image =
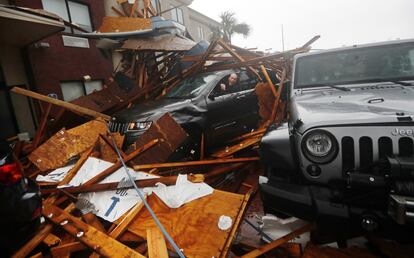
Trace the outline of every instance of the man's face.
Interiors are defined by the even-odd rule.
[[[230,86],[235,85],[237,82],[237,75],[234,73],[230,75],[228,79],[229,83]]]

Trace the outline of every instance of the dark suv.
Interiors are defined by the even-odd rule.
[[[0,226],[0,249],[3,255],[8,255],[22,244],[35,233],[36,229],[40,223],[42,203],[38,186],[32,181],[28,179],[24,176],[18,163],[13,159],[12,150],[8,144],[0,141]]]
[[[114,132],[116,131],[126,135],[126,145],[133,143],[137,137],[149,128],[152,122],[156,120],[169,111],[172,116],[194,139],[196,143],[202,131],[205,133],[206,146],[212,146],[248,131],[257,127],[259,119],[257,97],[255,93],[255,87],[258,81],[258,78],[244,70],[237,71],[233,70],[226,70],[226,71],[198,74],[192,77],[185,79],[159,100],[137,105],[122,111],[114,115],[110,124],[110,130]],[[231,91],[222,91],[220,85],[226,82],[231,73],[236,73],[238,76],[237,84],[233,87]]]
[[[405,40],[365,45],[297,55],[294,60],[294,68],[288,103],[288,122],[279,126],[272,126],[262,139],[260,146],[261,158],[266,168],[267,178],[260,185],[265,211],[273,213],[282,213],[331,225],[335,228],[351,224],[369,230],[412,230],[414,218],[414,63],[414,40]]]

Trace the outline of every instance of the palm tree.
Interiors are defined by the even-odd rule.
[[[246,37],[250,34],[251,30],[250,26],[247,24],[243,22],[242,23],[238,23],[236,16],[235,18],[235,13],[230,11],[227,11],[220,14],[220,20],[221,18],[220,27],[218,28],[211,28],[213,33],[212,35],[212,39],[222,37],[225,42],[231,43],[231,38],[234,33],[244,35],[242,36]]]

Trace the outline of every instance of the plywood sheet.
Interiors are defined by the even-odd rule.
[[[101,155],[100,158],[104,160],[109,162],[114,163],[118,160],[118,156],[117,155],[113,149],[101,136],[99,139],[99,150]],[[120,150],[122,147],[122,145],[124,137],[118,133],[111,133],[112,137],[114,137],[117,146]]]
[[[243,204],[244,196],[237,194],[214,190],[213,194],[190,202],[177,209],[170,209],[154,194],[148,197],[148,202],[163,225],[179,247],[183,249],[185,257],[219,257],[224,248],[233,228],[223,231],[218,228],[218,220],[221,215],[229,216],[233,221],[233,226]],[[129,230],[141,237],[146,238],[146,228],[157,226],[147,210],[145,209],[140,212],[130,226]]]
[[[175,35],[171,36],[169,35],[167,36],[147,38],[133,38],[126,40],[122,47],[124,49],[146,51],[187,51],[196,45],[196,42],[184,37],[182,37]]]
[[[149,149],[139,156],[133,160],[133,164],[143,164],[158,163],[165,162],[168,158],[184,141],[188,136],[182,127],[167,113],[160,118],[152,124],[150,128],[138,138],[135,144],[137,147],[142,146],[154,139],[159,139],[157,145]]]
[[[72,158],[83,152],[94,144],[99,136],[100,133],[104,133],[107,131],[106,126],[106,122],[102,119],[96,119],[69,130],[62,129],[30,154],[28,157],[30,161],[34,164],[42,171],[59,168],[63,166]]]
[[[122,32],[135,31],[151,29],[152,28],[151,19],[143,18],[121,17],[115,17],[107,16],[102,19],[102,24],[98,30],[99,32],[103,33],[118,32]]]

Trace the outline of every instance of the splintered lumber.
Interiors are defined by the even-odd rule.
[[[148,256],[150,258],[168,258],[168,252],[165,240],[163,235],[159,228],[156,226],[154,227],[150,227],[146,229],[147,233]]]
[[[62,244],[58,246],[51,248],[50,253],[51,251],[52,257],[70,257],[71,252],[75,252],[83,250],[86,248],[84,244],[80,242],[76,241],[77,242],[66,243],[68,244]]]
[[[109,137],[114,138],[115,142],[122,157],[122,159],[126,157],[125,153],[121,150],[124,137],[125,136],[122,136],[118,133],[113,133],[108,137],[106,134],[100,134],[99,142],[99,146],[100,158],[104,160],[109,162],[114,163],[118,160],[118,158],[115,147],[112,141]]]
[[[232,228],[237,227],[237,218],[240,213],[243,213],[245,207],[243,206],[244,196],[232,193],[215,190],[212,194],[195,200],[185,204],[177,209],[172,209],[167,206],[154,194],[148,197],[148,202],[161,223],[185,255],[187,257],[220,257],[232,232]],[[128,228],[129,232],[133,233],[143,238],[147,238],[146,229],[157,226],[148,211],[144,208],[137,216]],[[219,230],[218,225],[219,217],[223,215],[228,216],[232,219],[232,227],[227,230]],[[172,250],[171,246],[167,243],[167,247]]]
[[[133,169],[137,171],[140,170],[158,168],[162,168],[183,167],[189,166],[210,165],[220,164],[231,163],[236,163],[245,162],[258,161],[260,157],[250,157],[246,158],[241,158],[219,159],[208,160],[192,161],[185,162],[163,163],[151,164],[135,165]]]
[[[137,215],[142,209],[144,206],[144,202],[140,202],[130,210],[131,211],[121,217],[122,218],[119,223],[109,234],[109,236],[114,238],[116,239],[127,230],[128,227],[132,222]]]
[[[53,226],[49,224],[47,224],[37,232],[35,236],[21,248],[11,257],[14,258],[27,257],[30,252],[48,236],[51,232],[53,228]]]
[[[110,167],[100,173],[83,184],[85,186],[91,185],[97,183],[116,171],[122,166],[122,161],[118,161]],[[126,163],[130,161],[137,156],[143,153],[158,143],[160,141],[157,139],[153,139],[141,147],[135,150],[127,156],[124,160],[125,164]]]
[[[213,157],[218,158],[224,158],[229,156],[235,153],[248,147],[258,143],[260,141],[261,137],[260,135],[254,137],[246,139],[241,142],[236,144],[229,147],[225,147],[225,148],[216,152],[210,155]]]
[[[175,152],[178,147],[187,139],[188,135],[180,125],[167,113],[157,120],[158,121],[153,122],[149,129],[146,131],[136,140],[135,145],[138,146],[142,146],[147,143],[154,139],[159,139],[157,145],[132,160],[136,164],[143,164],[158,163],[165,162],[171,154]]]
[[[275,106],[277,99],[271,89],[274,88],[267,83],[258,83],[255,88],[255,92],[258,98],[259,114],[259,115],[261,119],[260,124],[262,125],[269,121],[273,118],[272,116],[274,112]],[[276,94],[277,96],[277,91]]]
[[[10,91],[18,94],[30,97],[49,103],[59,106],[74,112],[79,113],[90,116],[90,117],[99,118],[99,117],[109,121],[111,117],[107,115],[86,108],[70,103],[60,100],[48,97],[38,93],[18,87],[13,87]]]
[[[218,42],[220,45],[221,46],[229,52],[231,56],[232,56],[237,59],[237,60],[241,62],[245,61],[244,58],[243,58],[237,53],[229,46],[224,42],[220,39],[219,38]],[[254,69],[250,66],[246,67],[250,70],[250,72],[257,76],[257,77],[260,81],[262,80],[260,76],[255,69]]]
[[[29,241],[25,243],[25,245],[20,248],[17,252],[13,254],[12,258],[14,258],[27,257],[30,252],[37,246],[51,233],[53,229],[53,225],[49,224],[46,224],[46,225],[37,231],[34,236]],[[75,209],[75,205],[72,203],[65,208],[65,212],[69,213]]]
[[[261,248],[252,251],[240,257],[245,258],[252,258],[257,257],[264,254],[265,253],[291,240],[300,235],[309,231],[313,228],[313,224],[307,224],[303,226],[284,236],[265,245],[260,247]]]
[[[89,192],[95,192],[112,190],[133,188],[133,186],[127,186],[119,187],[119,182],[114,182],[112,183],[106,183],[86,185],[84,184],[79,186],[71,187],[59,188],[45,189],[41,189],[41,193],[45,194],[58,192],[62,190],[66,192],[71,194]],[[135,180],[136,185],[140,188],[147,187],[152,187],[158,183],[162,183],[166,185],[175,185],[177,178],[177,176],[170,176],[168,177],[163,177],[150,179],[140,180]],[[201,174],[195,174],[193,175],[187,175],[187,179],[192,182],[195,183],[203,182],[205,177]]]
[[[37,130],[34,137],[33,142],[33,148],[37,148],[41,141],[41,139],[45,130],[48,117],[50,113],[52,107],[52,103],[48,103],[45,111],[43,112],[41,121]]]
[[[227,257],[234,238],[238,229],[238,228],[246,210],[246,208],[250,200],[252,193],[250,190],[244,197],[244,199],[238,215],[234,223],[235,226],[233,226],[231,232],[230,236],[227,240],[226,244],[222,252],[220,257],[224,258]]]
[[[107,131],[106,122],[101,119],[96,119],[69,130],[62,129],[57,133],[45,142],[28,156],[29,160],[34,164],[42,171],[59,168],[65,165],[70,159],[75,157],[89,148],[94,145],[99,136],[100,133],[104,133]]]
[[[152,28],[151,19],[145,18],[123,17],[114,17],[107,16],[102,19],[102,24],[99,28],[98,31],[102,33],[115,32],[125,32],[132,31],[149,30]]]
[[[51,233],[46,236],[46,237],[43,241],[47,246],[52,247],[57,245],[61,243],[62,240],[58,237],[55,235]]]
[[[82,154],[78,161],[75,164],[69,171],[61,182],[59,182],[58,186],[68,184],[73,178],[86,161],[88,159],[92,152],[94,148],[94,145],[87,150],[83,153]]]
[[[46,204],[42,212],[46,218],[86,245],[94,251],[105,257],[144,257],[132,249],[126,246],[114,239],[108,236],[104,233],[85,223],[79,219],[51,204]]]

